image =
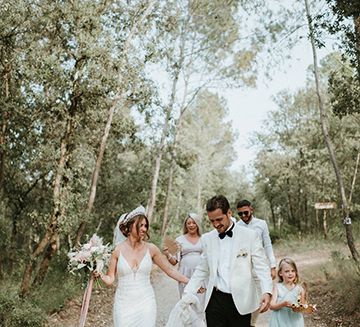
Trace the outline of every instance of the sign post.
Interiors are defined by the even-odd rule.
[[[319,202],[314,204],[314,206],[316,210],[324,210],[323,213],[323,227],[324,237],[326,240],[328,232],[327,221],[327,210],[336,209],[336,203],[334,202]],[[317,222],[318,220],[318,211],[316,211],[316,212]]]

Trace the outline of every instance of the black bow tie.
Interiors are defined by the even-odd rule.
[[[227,231],[222,233],[219,233],[218,235],[220,239],[224,239],[226,235],[230,237],[234,236],[233,235],[233,233],[232,229],[234,228],[235,224],[233,224],[231,228]]]

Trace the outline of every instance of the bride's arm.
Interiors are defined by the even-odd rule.
[[[186,276],[182,275],[179,271],[169,264],[168,260],[165,257],[160,251],[158,247],[153,244],[149,244],[152,258],[153,262],[160,267],[160,269],[164,271],[168,276],[178,281],[179,282],[186,284],[189,280]]]
[[[117,246],[114,251],[113,251],[110,259],[109,264],[108,270],[106,274],[100,273],[99,275],[101,279],[105,284],[109,286],[114,282],[115,278],[117,263],[119,255],[119,247]]]

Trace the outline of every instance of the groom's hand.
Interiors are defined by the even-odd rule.
[[[271,294],[267,293],[266,293],[262,295],[261,300],[261,304],[259,310],[260,313],[266,312],[269,308],[270,306]]]
[[[205,293],[206,289],[204,287],[200,287],[197,291],[197,293],[201,294]]]

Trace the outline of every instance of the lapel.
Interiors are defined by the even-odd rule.
[[[233,231],[233,236],[231,254],[231,259],[230,266],[232,271],[233,269],[232,270],[234,262],[234,261],[236,258],[237,252],[240,248],[240,245],[239,232],[237,229],[237,227],[236,222]]]
[[[219,260],[220,251],[219,250],[219,239],[217,231],[214,231],[212,235],[211,236],[211,244],[212,248],[211,255],[212,256],[211,260],[212,270],[214,274],[214,277],[217,273],[217,269]]]

